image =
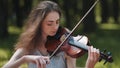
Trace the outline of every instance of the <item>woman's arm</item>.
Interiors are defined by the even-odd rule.
[[[14,54],[10,60],[11,61],[7,61],[9,62],[5,64],[2,68],[18,68],[21,64],[26,63],[27,63],[31,62],[36,64],[37,66],[37,68],[46,68],[46,64],[50,62],[49,57],[44,56],[30,55],[26,55],[29,54],[25,49],[21,48],[17,50]]]
[[[73,58],[67,55],[65,55],[67,63],[67,68],[76,68],[76,58]]]
[[[22,48],[20,48],[17,50],[16,51],[11,58],[3,67],[4,68],[18,68],[21,64],[25,63],[25,61],[23,55],[27,54],[26,50]]]

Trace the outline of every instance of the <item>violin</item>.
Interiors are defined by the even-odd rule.
[[[58,46],[67,35],[68,33],[64,28],[60,27],[59,28],[55,36],[53,37],[51,37],[49,36],[47,41],[45,45],[47,49],[47,51],[51,54]],[[67,40],[60,48],[59,50],[58,48],[58,51],[56,53],[63,51],[64,51],[70,56],[74,58],[77,58],[85,54],[87,52],[79,48],[72,46],[69,45]],[[88,43],[87,39],[85,43],[84,41],[84,44],[88,44]]]
[[[57,50],[56,54],[62,51],[63,51],[68,55],[74,58],[78,58],[82,56],[87,52],[88,52],[88,48],[90,45],[90,43],[87,37],[85,36],[81,36],[79,35],[75,37],[74,36],[70,36],[64,43],[65,44],[61,44],[63,45]],[[52,36],[49,36],[47,42],[46,41],[45,47],[46,47],[48,52],[49,52],[51,55],[54,51],[62,41],[68,34],[68,33],[63,27],[59,27],[58,31],[57,31],[56,35],[51,37]],[[100,56],[99,60],[100,62],[103,58],[105,60],[104,64],[107,62],[111,62],[109,63],[113,62],[113,60],[110,52],[109,51],[106,55],[105,50],[104,52],[100,52]]]

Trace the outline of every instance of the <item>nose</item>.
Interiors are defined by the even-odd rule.
[[[57,30],[59,26],[60,25],[56,24],[53,26],[53,30]]]
[[[52,28],[55,30],[59,29],[58,28],[58,25],[56,25]]]

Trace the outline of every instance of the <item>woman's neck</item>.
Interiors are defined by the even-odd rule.
[[[46,35],[42,35],[42,37],[40,38],[42,38],[40,42],[41,42],[40,45],[40,47],[44,47],[47,39],[47,36]]]
[[[46,50],[45,44],[47,40],[47,35],[43,34],[42,33],[42,38],[40,42],[41,42],[39,45],[38,49],[42,55],[48,55],[47,48]]]
[[[42,32],[42,37],[45,42],[46,42],[47,38],[47,35],[43,33]]]

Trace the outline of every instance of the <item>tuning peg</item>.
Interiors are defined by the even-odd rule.
[[[108,56],[108,60],[107,61],[111,63],[113,62],[112,56]]]
[[[103,52],[104,54],[106,51],[106,49],[104,49]]]
[[[110,56],[111,56],[111,52],[108,52],[107,55]]]
[[[107,59],[104,63],[104,65],[108,62]]]
[[[105,48],[101,53],[105,54],[106,50]]]

